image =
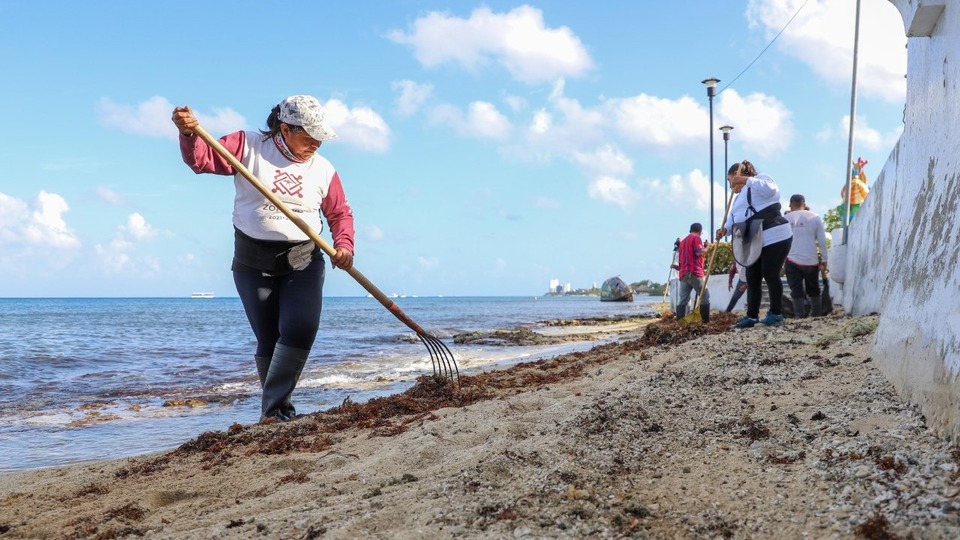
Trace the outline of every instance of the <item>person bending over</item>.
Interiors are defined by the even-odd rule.
[[[781,215],[780,190],[772,178],[765,174],[759,173],[751,162],[745,160],[730,167],[727,178],[733,192],[737,194],[729,212],[725,223],[716,233],[716,239],[720,240],[736,224],[758,219],[762,224],[762,249],[756,261],[746,267],[745,272],[747,280],[747,314],[736,324],[736,328],[748,328],[760,323],[769,326],[782,324],[784,320],[782,313],[782,298],[783,290],[780,274],[792,242],[792,232],[788,221]],[[765,280],[768,289],[770,309],[763,320],[758,320],[762,291],[762,284]]]
[[[175,107],[171,118],[180,133],[180,147],[183,160],[196,174],[207,173],[234,177],[235,194],[233,215],[234,247],[232,270],[237,291],[257,342],[255,361],[262,389],[261,421],[286,421],[297,415],[291,399],[318,332],[322,305],[325,262],[322,250],[227,161],[195,134],[198,122],[190,107]],[[220,143],[311,228],[319,234],[325,218],[331,230],[336,254],[330,258],[334,268],[351,269],[354,255],[354,218],[337,172],[329,161],[316,153],[322,143],[337,136],[326,119],[323,106],[313,96],[293,95],[274,106],[267,117],[265,130],[233,132],[220,138]]]

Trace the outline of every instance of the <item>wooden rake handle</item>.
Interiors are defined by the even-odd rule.
[[[281,200],[268,189],[231,153],[217,140],[199,125],[193,128],[195,134],[202,139],[222,157],[226,160],[255,188],[274,205],[331,258],[336,255],[336,250],[331,246],[305,222],[288,208]],[[352,277],[398,319],[419,335],[429,335],[426,331],[411,319],[388,297],[358,270],[354,266],[345,271]]]
[[[705,271],[704,281],[697,299],[694,309],[695,311],[699,309],[703,295],[707,287],[707,283],[710,275],[712,272],[716,256],[718,250],[715,245],[712,250],[710,258],[706,272]],[[730,190],[729,196],[727,201],[726,208],[721,222],[725,224],[732,202],[734,194],[733,190]],[[710,240],[715,243],[714,239]],[[712,185],[710,189],[714,189]]]

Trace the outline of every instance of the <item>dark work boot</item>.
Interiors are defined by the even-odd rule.
[[[806,297],[795,297],[793,299],[795,318],[806,318],[808,315],[809,305],[808,301]]]
[[[709,323],[710,317],[710,303],[701,303],[700,308],[700,313],[703,323]]]
[[[268,372],[272,357],[255,356],[255,360],[259,379],[261,387],[262,389]]]
[[[262,389],[271,363],[272,357],[255,356],[256,364],[261,387]],[[288,397],[280,409],[284,416],[291,418],[296,417],[296,412],[294,407]]]
[[[267,357],[255,356],[259,380],[262,390],[271,363],[272,357]],[[296,412],[294,407],[288,398],[280,408],[283,415],[292,418],[296,416]]]
[[[817,317],[821,316],[822,312],[822,298],[818,295],[818,296],[809,298],[811,307],[810,316],[813,317]]]
[[[687,307],[686,305],[678,305],[676,309],[676,317],[678,320],[683,318],[684,317],[686,313]]]
[[[291,395],[296,386],[309,354],[309,350],[294,348],[278,343],[275,348],[263,386],[262,405],[262,414],[261,419],[274,418],[284,421],[296,416],[295,410],[290,400]]]

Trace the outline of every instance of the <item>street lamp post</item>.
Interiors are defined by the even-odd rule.
[[[710,233],[709,238],[712,242],[715,233],[714,222],[714,155],[713,132],[714,127],[713,122],[713,101],[716,91],[716,85],[721,81],[715,77],[711,77],[701,82],[706,85],[709,104],[709,123],[710,165],[709,179],[710,181]]]
[[[724,177],[729,170],[728,159],[728,142],[730,138],[730,131],[734,129],[733,126],[725,125],[718,128],[723,132],[724,150]],[[728,182],[724,181],[724,201],[726,201],[728,196],[727,189]]]

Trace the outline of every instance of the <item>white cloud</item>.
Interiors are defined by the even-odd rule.
[[[809,0],[793,21],[778,39],[777,47],[786,54],[793,56],[810,66],[813,71],[831,83],[849,86],[851,79],[856,9],[855,3],[847,0]],[[862,2],[858,56],[858,91],[894,102],[905,100],[906,85],[904,75],[907,69],[906,40],[902,19],[896,7],[888,1],[874,0]],[[749,24],[764,31],[766,39],[772,39],[797,12],[803,0],[750,0],[746,13]]]
[[[176,107],[165,98],[155,96],[135,106],[118,104],[105,97],[101,98],[98,107],[99,120],[102,126],[117,129],[122,132],[153,137],[176,139],[178,135],[176,128],[171,120],[172,111]],[[194,111],[201,125],[210,133],[225,133],[244,129],[246,122],[243,116],[229,108],[214,108],[214,115],[209,115]]]
[[[485,102],[474,102],[470,104],[467,119],[470,126],[472,126],[472,131],[480,136],[490,138],[500,139],[505,138],[509,135],[511,128],[510,122],[493,104]]]
[[[331,99],[324,104],[326,111],[326,117],[338,135],[337,140],[358,148],[375,152],[385,152],[389,149],[391,130],[382,117],[371,108],[362,106],[351,108],[341,101],[336,99]]]
[[[149,136],[176,139],[178,133],[170,118],[174,107],[166,98],[155,96],[135,106],[117,104],[106,98],[101,98],[98,108],[101,124],[128,133]],[[351,108],[338,99],[331,99],[325,103],[326,117],[343,142],[352,146],[376,152],[385,152],[390,148],[390,128],[378,113],[368,107]],[[246,128],[246,118],[229,108],[213,108],[214,115],[193,111],[202,126],[212,134],[235,132]]]
[[[547,133],[552,128],[553,124],[552,116],[548,111],[541,109],[535,112],[528,128],[531,133],[537,135],[542,135]]]
[[[559,80],[554,85],[545,107],[534,111],[521,139],[512,147],[506,152],[520,159],[549,158],[554,154],[566,156],[582,148],[605,144],[608,139],[603,130],[608,121],[602,110],[583,107],[579,101],[564,96],[565,80]]]
[[[144,217],[137,212],[128,216],[126,224],[118,226],[118,234],[123,238],[127,238],[133,240],[143,240],[150,239],[156,236],[156,232],[151,225],[147,223]]]
[[[873,151],[886,151],[895,146],[903,131],[902,125],[897,127],[886,133],[881,132],[869,126],[866,116],[858,115],[854,133],[854,149],[857,153],[862,150]],[[842,143],[846,145],[849,139],[849,115],[845,115],[834,125],[825,127],[815,134],[816,140],[822,144],[831,144]]]
[[[385,236],[381,228],[371,225],[372,226],[367,226],[362,229],[365,239],[373,241],[379,241],[383,240]]]
[[[619,135],[629,142],[666,151],[702,144],[706,147],[709,134],[709,109],[687,95],[675,100],[643,94],[631,97],[608,99],[603,106],[603,110]],[[763,155],[769,155],[788,147],[793,137],[792,113],[777,99],[761,93],[754,93],[742,98],[735,90],[729,89],[720,94],[715,103],[714,118],[715,129],[726,123],[735,126],[736,139],[743,149]]]
[[[29,212],[26,205],[21,202],[0,194],[0,205],[4,210],[3,237],[9,237],[11,232],[17,231],[7,231],[7,224],[19,230],[23,243],[40,247],[51,247],[68,249],[80,247],[80,243],[73,232],[67,225],[62,215],[70,209],[68,205],[61,195],[41,191],[36,199],[33,210]],[[6,215],[8,210],[18,214],[13,222],[8,221],[12,216]]]
[[[508,119],[492,103],[479,101],[470,103],[466,116],[454,106],[447,104],[443,104],[434,108],[430,116],[432,121],[438,124],[449,126],[461,135],[485,139],[506,140],[512,131],[512,127]]]
[[[4,275],[28,275],[35,276],[49,272],[59,272],[73,261],[82,245],[73,231],[67,225],[62,215],[70,209],[64,199],[59,195],[41,191],[35,200],[29,203],[0,192],[0,266]]]
[[[399,114],[403,116],[410,116],[416,112],[432,97],[433,91],[433,85],[429,84],[423,84],[408,80],[401,80],[392,83],[392,88],[400,93],[395,102]]]
[[[130,274],[136,274],[140,276],[156,275],[160,269],[159,259],[150,255],[145,255],[138,259],[134,257],[138,242],[151,239],[157,235],[157,231],[138,212],[128,215],[126,222],[117,226],[116,235],[107,245],[100,244],[94,245],[94,252],[98,257],[105,272],[109,274],[125,273]],[[185,260],[192,260],[192,254],[185,259],[181,256],[181,262]]]
[[[572,160],[583,170],[587,172],[588,176],[612,176],[625,177],[633,174],[633,163],[631,159],[618,149],[609,144],[597,148],[591,152],[585,152],[575,151],[572,155]]]
[[[656,201],[666,208],[692,208],[696,210],[707,210],[710,206],[709,178],[699,169],[695,169],[686,175],[675,174],[671,176],[665,181],[658,179],[641,180],[643,191],[648,194],[650,200]],[[719,202],[722,211],[726,201],[717,201],[715,196],[715,208]],[[715,184],[714,189],[718,189],[722,199],[723,187]]]
[[[866,118],[862,116],[857,116],[854,133],[854,146],[855,150],[863,149],[874,151],[888,150],[895,146],[901,135],[903,129],[902,125],[885,134],[869,126]],[[836,133],[836,138],[843,140],[849,140],[850,116],[845,114],[838,126]]]
[[[430,269],[435,268],[439,266],[439,261],[436,257],[432,257],[418,256],[418,262],[419,266],[424,269]]]
[[[592,180],[588,186],[588,195],[592,198],[627,209],[633,206],[633,204],[639,200],[639,192],[630,187],[626,182],[620,179],[607,176],[602,176]]]
[[[29,219],[29,211],[26,203],[18,199],[9,196],[0,192],[0,245],[8,245],[22,242],[22,236],[19,229],[22,223]]]
[[[792,120],[792,113],[785,105],[775,98],[761,93],[753,93],[742,98],[735,90],[727,89],[720,95],[716,108],[715,128],[727,124],[734,126],[731,137],[735,136],[738,145],[745,150],[764,156],[769,156],[786,149],[793,139],[794,131]],[[718,132],[714,137],[721,137]]]
[[[102,265],[107,273],[119,273],[129,268],[131,264],[131,260],[129,255],[125,251],[128,247],[127,243],[120,241],[115,241],[106,247],[98,243],[94,248],[95,253],[99,256]]]
[[[518,112],[526,108],[528,102],[523,98],[519,96],[511,95],[507,95],[503,97],[504,101],[513,112]]]
[[[115,206],[126,206],[129,204],[125,197],[107,188],[101,186],[97,186],[94,191],[96,196],[105,203]]]
[[[673,100],[642,94],[633,97],[608,99],[604,104],[605,110],[616,127],[619,134],[629,141],[642,144],[669,147],[687,144],[704,139],[709,120],[708,114],[704,108],[689,96],[684,96],[677,100]]]
[[[524,5],[505,13],[494,13],[485,6],[474,10],[468,19],[432,12],[416,20],[409,32],[395,30],[388,33],[387,37],[395,42],[412,46],[417,59],[425,68],[433,68],[446,63],[455,63],[473,72],[490,63],[499,64],[510,72],[514,79],[531,84],[548,82],[564,76],[581,76],[592,67],[592,62],[580,39],[567,27],[552,29],[545,25],[542,10]]]

